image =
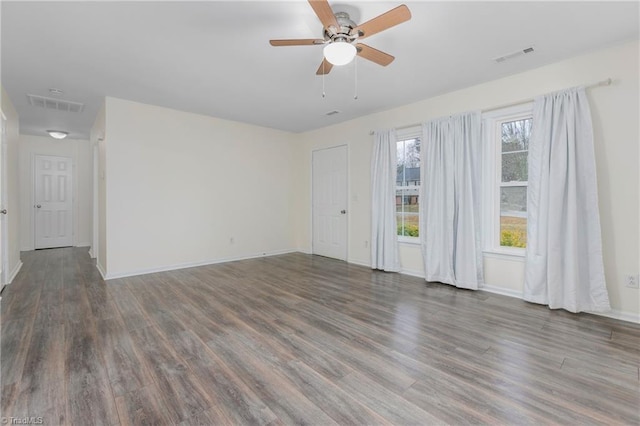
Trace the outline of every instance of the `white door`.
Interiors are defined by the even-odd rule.
[[[7,194],[6,187],[7,183],[6,174],[6,118],[3,112],[0,111],[1,120],[0,147],[0,290],[8,280],[8,261],[7,226]]]
[[[347,260],[347,146],[341,146],[333,148],[314,151],[312,162],[312,201],[313,253],[315,254],[343,260]]]
[[[35,214],[35,249],[70,246],[73,244],[72,171],[72,158],[63,157],[36,155],[35,160],[35,202],[34,206]]]

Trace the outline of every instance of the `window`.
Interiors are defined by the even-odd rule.
[[[397,170],[396,193],[397,233],[400,240],[411,241],[415,239],[419,236],[419,204],[420,182],[420,161],[421,147],[420,128],[415,128],[398,134],[397,149]]]
[[[500,122],[501,142],[501,171],[500,192],[500,246],[516,247],[525,248],[527,234],[526,230],[527,186],[528,148],[531,132],[532,118],[525,118],[512,121]]]
[[[485,227],[489,230],[485,243],[485,249],[492,251],[521,252],[526,247],[527,237],[528,150],[533,122],[531,103],[485,114],[485,146],[487,150],[485,175],[486,213]]]

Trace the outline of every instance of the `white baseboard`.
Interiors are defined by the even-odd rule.
[[[7,283],[3,283],[6,285],[11,284],[16,276],[19,272],[23,265],[22,261],[18,260],[18,262],[11,271],[8,275]]]
[[[311,248],[298,248],[297,251],[301,253],[310,255],[313,254]]]
[[[402,269],[399,273],[403,274],[424,279],[425,277],[424,271],[406,269]]]
[[[357,259],[350,258],[346,260],[348,263],[357,265],[370,268],[370,264],[369,262]]]
[[[626,312],[613,309],[607,312],[591,312],[587,311],[587,313],[594,315],[602,316],[619,320],[636,323],[640,323],[640,315],[629,312]],[[511,289],[507,289],[499,287],[484,285],[480,290],[515,298],[522,299],[522,292]]]
[[[485,284],[481,286],[479,290],[515,298],[522,299],[522,292],[511,289],[493,286]]]
[[[640,314],[615,310],[613,309],[607,312],[587,312],[591,314],[602,316],[619,320],[629,322],[636,323],[640,324]]]
[[[104,269],[101,264],[97,261],[96,264],[96,266],[104,281],[105,279],[106,281],[106,273]]]
[[[197,262],[191,262],[138,270],[109,274],[105,274],[101,272],[105,280],[155,273],[181,269],[229,262],[243,260],[293,253],[299,251],[295,249],[284,249],[243,256],[213,259]]]
[[[633,313],[616,310],[612,310],[607,312],[588,312],[588,313],[634,323],[640,323],[640,315]],[[510,297],[522,299],[522,292],[517,290],[489,285],[483,284],[479,290]],[[406,269],[404,269],[399,272],[402,274],[425,279],[425,275],[423,271]],[[355,259],[348,259],[348,262],[351,263],[362,266],[371,267],[368,262]]]
[[[90,247],[91,245],[91,243],[89,242],[82,242],[80,243],[76,243],[75,247]]]

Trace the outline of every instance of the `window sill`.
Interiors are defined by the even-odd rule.
[[[520,262],[524,262],[526,254],[526,249],[514,250],[504,250],[495,249],[491,250],[483,250],[483,256],[487,258]]]
[[[410,237],[398,236],[398,242],[399,244],[412,245],[420,245],[420,239],[417,237]]]

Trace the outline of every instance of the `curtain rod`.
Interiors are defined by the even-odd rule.
[[[533,97],[513,102],[496,106],[480,110],[483,112],[487,112],[519,105],[530,102],[531,102],[535,99]],[[594,87],[607,86],[611,85],[613,81],[612,78],[607,78],[607,79],[590,84],[585,86],[585,88],[589,89]],[[415,123],[417,124],[406,125],[401,127],[397,127],[396,130],[400,130],[412,127],[420,126],[422,123]],[[372,135],[376,132],[371,130],[369,134]]]

